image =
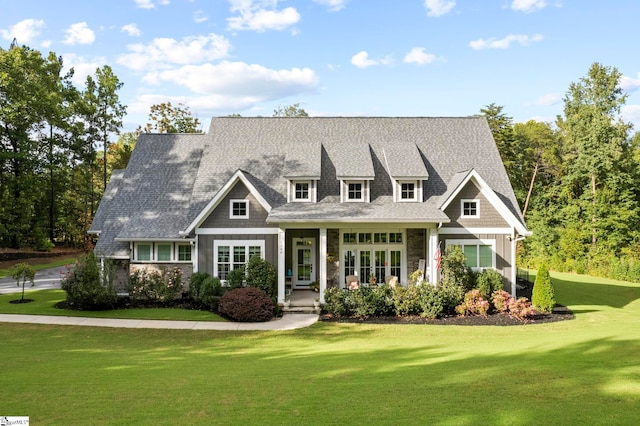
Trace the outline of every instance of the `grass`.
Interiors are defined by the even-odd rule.
[[[225,321],[223,318],[211,312],[196,310],[191,310],[175,308],[142,308],[120,309],[101,311],[84,311],[64,310],[54,307],[57,303],[66,299],[66,293],[62,290],[51,290],[38,290],[25,292],[25,299],[33,299],[33,302],[21,304],[13,304],[9,301],[20,299],[21,293],[0,295],[0,314],[14,314],[45,315],[102,318],[146,319],[155,320],[214,321]]]
[[[37,264],[30,264],[34,271],[39,271],[45,269],[57,267],[66,265],[71,264],[75,261],[76,257],[68,257],[70,258],[58,259],[47,263]],[[0,278],[10,277],[13,272],[13,266],[8,268],[0,268]],[[29,263],[29,260],[24,261]]]
[[[558,302],[574,309],[578,319],[556,323],[503,327],[479,327],[319,323],[306,329],[276,332],[239,332],[109,329],[63,326],[1,324],[2,360],[0,415],[27,415],[34,424],[100,425],[159,424],[168,421],[189,424],[303,424],[514,425],[549,424],[582,425],[635,425],[640,411],[640,285],[567,274],[552,274]]]

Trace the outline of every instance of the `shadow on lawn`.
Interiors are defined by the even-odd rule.
[[[584,305],[609,306],[615,308],[622,308],[635,301],[640,299],[640,287],[636,284],[631,283],[627,286],[614,284],[603,279],[601,282],[591,282],[583,280],[581,275],[576,275],[576,280],[565,279],[565,273],[561,279],[556,276],[552,276],[552,280],[557,302],[568,307]],[[593,280],[597,280],[597,278],[591,277],[584,277]],[[574,310],[575,314],[582,311]]]

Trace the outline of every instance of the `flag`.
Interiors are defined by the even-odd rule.
[[[435,258],[436,264],[436,269],[439,270],[441,269],[441,243],[440,241],[437,249]]]

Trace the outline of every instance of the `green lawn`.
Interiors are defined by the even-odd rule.
[[[21,293],[0,295],[0,314],[23,314],[44,315],[105,318],[143,319],[158,320],[214,321],[225,321],[223,318],[211,312],[196,310],[165,308],[150,308],[121,309],[101,311],[82,311],[64,310],[54,307],[57,303],[66,299],[66,293],[62,290],[49,290],[34,290],[25,292],[25,299],[32,299],[33,302],[21,304],[13,304],[9,301],[21,299]]]
[[[552,274],[558,301],[574,309],[578,319],[559,323],[503,327],[472,327],[412,325],[376,325],[320,323],[306,329],[278,332],[231,332],[86,328],[82,327],[2,324],[0,330],[2,346],[0,415],[26,415],[35,425],[72,425],[239,424],[332,425],[337,424],[490,425],[636,425],[640,414],[640,285],[567,274]]]

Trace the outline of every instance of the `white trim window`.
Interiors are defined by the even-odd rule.
[[[151,242],[146,242],[142,243],[135,243],[135,261],[152,261],[152,247],[153,247]]]
[[[480,201],[477,199],[461,199],[461,217],[466,218],[480,218]]]
[[[364,200],[365,189],[365,185],[363,181],[351,181],[346,183],[346,197],[347,201],[354,202],[363,202]]]
[[[413,181],[406,181],[402,182],[399,182],[399,189],[400,195],[399,200],[403,202],[414,202],[418,200],[418,185]]]
[[[445,246],[460,246],[466,258],[465,265],[475,271],[479,271],[490,268],[495,269],[496,267],[496,241],[493,239],[471,239],[469,240],[446,240]]]
[[[233,270],[244,266],[252,257],[257,256],[264,259],[265,251],[265,240],[214,240],[214,276],[219,278],[221,281],[226,282],[227,275]]]
[[[177,244],[177,261],[182,262],[191,262],[192,260],[192,248],[191,244]]]
[[[230,202],[230,219],[249,219],[249,201],[245,199],[239,200],[241,199],[231,199]]]
[[[312,192],[312,186],[310,181],[298,181],[293,183],[293,189],[294,195],[293,200],[299,202],[309,202],[313,200],[311,196]]]
[[[172,252],[172,248],[173,244],[169,242],[165,243],[166,242],[160,242],[155,244],[155,260],[162,262],[167,262],[173,260]]]

